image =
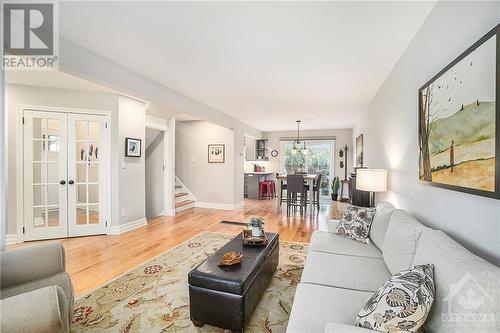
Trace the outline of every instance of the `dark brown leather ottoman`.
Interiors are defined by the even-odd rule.
[[[226,244],[188,274],[190,306],[190,318],[197,327],[207,324],[235,331],[243,331],[245,326],[249,321],[264,292],[268,286],[277,267],[279,258],[279,238],[277,233],[267,233],[269,243],[265,246],[243,246],[241,233]],[[218,266],[224,253],[233,251],[243,253],[242,263],[232,266]]]

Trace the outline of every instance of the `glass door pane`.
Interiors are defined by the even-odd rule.
[[[332,141],[312,141],[307,144],[308,149],[307,168],[307,172],[311,174],[323,174],[320,186],[320,196],[328,196],[330,191],[330,185],[332,178],[332,173],[333,165],[332,160],[333,156],[332,147]]]
[[[105,182],[102,180],[105,155],[106,151],[103,138],[105,120],[105,116],[85,115],[80,115],[74,114],[69,116],[68,128],[69,134],[69,178],[74,180],[74,185],[70,186],[68,194],[69,204],[69,230],[70,236],[75,236],[101,233],[105,233],[105,215],[102,210],[101,200],[104,196]]]
[[[24,169],[25,223],[28,240],[61,237],[65,237],[67,228],[66,203],[66,161],[65,157],[66,115],[59,113],[32,111],[24,111],[25,120],[24,133]]]

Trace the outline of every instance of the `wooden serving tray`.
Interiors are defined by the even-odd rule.
[[[252,236],[252,231],[247,229],[244,229],[242,233],[242,239],[243,245],[256,246],[268,245],[268,240],[267,236],[265,232],[263,232],[263,235],[259,237]]]

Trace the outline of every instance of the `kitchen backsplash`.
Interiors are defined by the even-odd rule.
[[[274,163],[267,161],[245,161],[244,172],[248,173],[250,172],[254,172],[255,165],[264,167],[266,172],[272,172],[274,173],[278,171],[279,167],[276,163]]]

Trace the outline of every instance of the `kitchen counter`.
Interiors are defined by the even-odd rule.
[[[273,174],[273,172],[245,172],[245,174],[263,175],[266,175]]]
[[[261,181],[270,180],[274,180],[274,172],[264,172],[244,172],[244,197],[251,199],[259,199],[259,185]]]

